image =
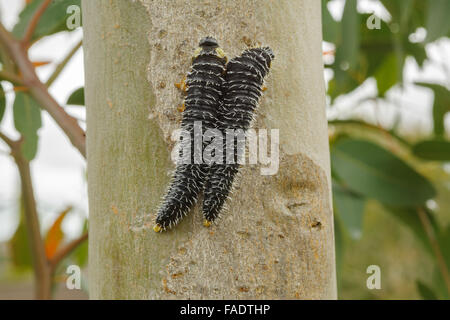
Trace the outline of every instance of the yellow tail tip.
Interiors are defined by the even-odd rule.
[[[153,230],[158,233],[159,232],[161,231],[161,226],[157,224],[156,223],[153,227]]]
[[[221,48],[216,48],[216,50],[215,50],[218,57],[221,58],[227,58],[226,55],[225,51]]]
[[[203,223],[204,226],[208,228],[211,226],[211,221],[209,221],[205,219]]]

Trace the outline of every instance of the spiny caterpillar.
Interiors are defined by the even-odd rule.
[[[227,129],[245,131],[249,129],[254,116],[254,112],[257,107],[259,98],[262,94],[262,87],[274,56],[272,51],[269,47],[247,49],[241,55],[229,61],[226,67],[225,82],[223,89],[223,104],[219,105],[218,118],[218,128],[225,138]],[[205,226],[208,226],[218,217],[222,210],[225,202],[231,191],[235,177],[239,169],[238,158],[238,153],[243,150],[238,150],[242,138],[238,134],[236,142],[233,138],[233,144],[226,144],[223,154],[223,164],[213,164],[210,168],[204,194],[203,209],[203,213],[205,220]],[[232,154],[233,163],[226,162],[226,154]]]
[[[191,152],[189,164],[184,164],[182,153],[183,148],[180,149],[180,156],[172,180],[161,205],[158,211],[154,231],[159,232],[176,225],[189,211],[197,201],[199,194],[203,191],[210,164],[201,163],[197,164],[194,158],[196,154],[194,140],[194,123],[201,120],[202,136],[206,130],[215,128],[217,119],[217,111],[222,99],[222,88],[224,81],[223,76],[227,59],[224,52],[219,46],[217,41],[211,37],[206,37],[201,40],[193,58],[191,69],[186,78],[187,95],[184,101],[184,108],[181,129],[191,135],[188,141]],[[204,143],[201,148],[205,148]]]

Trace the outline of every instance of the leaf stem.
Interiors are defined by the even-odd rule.
[[[52,269],[53,271],[59,263],[76,248],[82,243],[86,240],[88,239],[88,233],[86,232],[78,238],[73,240],[57,251],[53,257],[51,258],[49,262]]]
[[[63,70],[67,64],[74,55],[82,45],[82,41],[81,39],[67,55],[57,66],[52,74],[47,81],[46,84],[47,87],[50,87],[60,74]]]
[[[22,42],[26,47],[29,47],[33,35],[37,25],[42,15],[45,11],[52,0],[44,0],[40,6],[35,12],[31,19],[30,20],[24,35]]]
[[[0,80],[5,80],[10,82],[16,85],[23,86],[23,80],[17,75],[9,72],[5,70],[0,70]]]
[[[36,298],[40,300],[47,300],[51,298],[51,290],[52,280],[51,269],[45,255],[45,249],[43,240],[41,235],[38,215],[33,188],[29,161],[25,159],[22,153],[21,146],[23,139],[17,140],[12,140],[3,133],[0,132],[0,137],[10,147],[12,155],[16,163],[19,173],[21,181],[22,199],[24,205],[25,221],[33,260],[35,283],[36,283],[35,292]]]

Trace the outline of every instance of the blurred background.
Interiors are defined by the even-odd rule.
[[[338,296],[342,299],[448,299],[450,290],[450,115],[450,40],[449,0],[322,0],[324,80],[327,86],[327,109],[332,167],[338,285]],[[32,263],[36,248],[33,241],[36,237],[27,224],[27,199],[21,189],[18,158],[31,168],[31,179],[45,259],[55,263],[51,273],[52,297],[58,299],[87,299],[87,243],[86,238],[88,211],[85,161],[51,117],[41,111],[26,87],[21,86],[11,74],[17,71],[8,57],[3,43],[0,47],[1,72],[0,105],[0,132],[6,139],[0,139],[0,299],[34,298],[36,269]],[[85,129],[83,54],[81,48],[82,28],[76,25],[76,10],[67,10],[71,5],[80,6],[80,0],[0,0],[0,18],[4,28],[20,39],[29,37],[28,56],[39,78],[48,88],[49,94]],[[81,290],[66,289],[67,267],[74,264],[82,269]],[[367,268],[372,265],[379,266],[381,273],[381,289],[369,289],[367,285]],[[6,140],[21,140],[19,156],[11,156],[12,147]],[[30,34],[29,27],[37,13],[42,15]],[[45,12],[38,11],[48,1]]]

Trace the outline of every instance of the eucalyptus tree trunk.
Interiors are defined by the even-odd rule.
[[[83,0],[83,9],[87,118],[87,147],[90,220],[89,253],[89,278],[90,296],[94,299],[223,299],[336,299],[335,263],[329,156],[321,43],[320,1],[300,0],[257,1],[253,0],[202,1],[192,0],[115,0]],[[169,182],[169,172],[174,168],[170,156],[174,143],[171,139],[172,130],[179,128],[181,116],[179,109],[183,96],[174,85],[188,72],[192,55],[201,37],[215,36],[230,59],[248,46],[269,45],[276,54],[254,128],[279,129],[279,169],[275,175],[261,175],[261,168],[267,165],[244,165],[228,209],[220,223],[208,229],[203,226],[201,213],[197,207],[173,230],[160,234],[153,232],[152,227],[158,206]]]

